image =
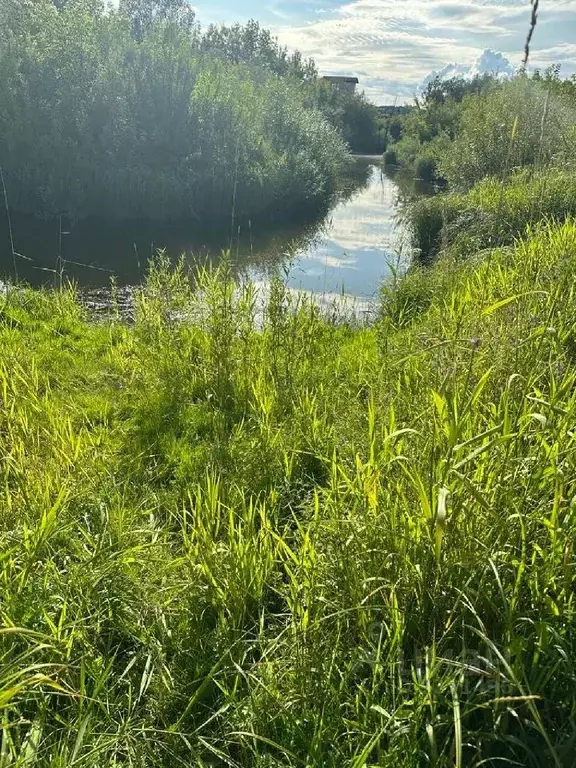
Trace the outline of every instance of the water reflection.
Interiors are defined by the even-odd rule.
[[[257,281],[265,282],[270,273],[284,266],[290,287],[329,296],[333,294],[367,297],[374,295],[381,280],[389,274],[389,264],[405,257],[406,251],[402,227],[398,225],[398,213],[409,194],[402,183],[386,175],[375,157],[357,160],[344,188],[331,211],[304,218],[272,228],[262,223],[234,222],[225,234],[221,229],[200,229],[197,224],[174,222],[164,225],[152,222],[108,222],[86,221],[73,227],[59,221],[40,221],[29,216],[11,215],[16,250],[23,255],[17,259],[18,278],[34,285],[53,283],[57,269],[64,267],[65,275],[87,288],[108,287],[113,274],[120,286],[135,285],[142,281],[147,262],[158,248],[165,248],[173,257],[184,253],[193,262],[217,261],[223,248],[229,248],[236,268]],[[0,213],[0,276],[14,277],[5,213]]]
[[[315,242],[309,247],[293,254],[293,264],[289,274],[288,282],[291,287],[324,294],[340,294],[364,297],[373,296],[382,280],[390,275],[390,264],[405,258],[406,252],[403,231],[398,226],[398,186],[386,176],[379,165],[371,164],[369,168],[369,177],[367,185],[361,189],[348,201],[339,205],[325,221]]]

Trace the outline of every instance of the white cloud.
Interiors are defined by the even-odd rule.
[[[511,77],[515,74],[516,69],[504,55],[491,49],[486,49],[480,55],[474,63],[470,66],[454,63],[447,64],[439,70],[434,70],[425,77],[419,89],[422,92],[435,78],[446,79],[456,77],[471,78],[480,75],[489,74],[501,78]]]
[[[530,0],[370,0],[353,0],[305,24],[279,26],[274,30],[282,42],[315,58],[323,74],[357,74],[368,96],[381,103],[409,101],[428,72],[446,69],[446,73],[467,74],[476,71],[491,71],[492,66],[501,72],[514,70],[521,62],[531,11]],[[576,70],[576,59],[572,40],[576,40],[576,0],[554,0],[541,6],[539,21],[533,40],[531,63],[535,66],[546,66],[557,61],[564,62],[564,72],[569,75]]]
[[[313,260],[321,262],[324,267],[335,269],[341,269],[345,268],[350,269],[357,269],[356,265],[357,261],[356,258],[332,256],[327,253],[325,249],[319,249],[314,255]]]
[[[491,49],[485,49],[472,66],[468,75],[472,77],[479,75],[488,74],[500,77],[509,77],[515,74],[516,69],[504,55]]]

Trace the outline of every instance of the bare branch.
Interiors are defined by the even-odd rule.
[[[527,37],[524,50],[524,59],[520,71],[525,74],[527,67],[530,54],[530,47],[535,29],[537,25],[540,0],[531,0],[532,7],[532,11],[530,27]]]

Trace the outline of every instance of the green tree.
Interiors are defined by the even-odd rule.
[[[189,31],[193,30],[195,19],[195,12],[187,0],[119,0],[119,12],[130,19],[133,38],[140,42],[153,30],[156,22],[161,21],[170,21]]]
[[[309,83],[307,103],[313,108],[320,110],[327,120],[338,129],[353,151],[361,153],[382,153],[385,148],[385,121],[380,114],[377,107],[369,102],[364,95],[346,92],[334,87],[329,83],[317,79]]]
[[[250,64],[281,76],[291,76],[302,81],[313,79],[317,76],[316,66],[312,60],[303,58],[299,51],[289,54],[286,47],[280,45],[268,30],[261,28],[258,22],[251,20],[244,25],[236,24],[231,26],[219,25],[210,25],[198,38],[196,43],[202,53],[224,59],[235,64]]]
[[[335,188],[348,152],[337,130],[307,100],[302,59],[287,56],[272,38],[255,24],[231,31],[226,54],[203,45],[200,30],[179,17],[184,5],[139,4],[130,16],[125,5],[117,13],[106,13],[89,0],[76,0],[57,7],[51,0],[0,0],[6,23],[0,29],[0,159],[14,209],[47,217],[66,215],[76,219],[94,215],[119,217],[229,219],[233,208],[246,215],[279,215],[295,205],[324,205]],[[299,75],[294,74],[294,65],[303,68]]]

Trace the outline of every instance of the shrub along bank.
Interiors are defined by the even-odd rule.
[[[506,180],[490,177],[479,182],[467,193],[443,194],[415,201],[405,212],[406,220],[416,252],[416,260],[425,264],[437,257],[443,250],[454,256],[463,257],[474,256],[479,251],[497,246],[512,245],[516,238],[524,236],[528,229],[544,218],[559,222],[576,213],[576,178],[573,173],[552,168],[534,172],[522,171]]]
[[[487,176],[497,176],[503,180],[521,168],[554,166],[563,168],[574,163],[576,140],[576,79],[560,79],[559,68],[552,67],[544,73],[536,72],[533,76],[519,75],[509,80],[502,80],[486,75],[467,80],[462,78],[432,81],[412,110],[403,116],[396,116],[389,121],[389,144],[385,159],[392,164],[398,164],[404,171],[428,180],[447,181],[452,191],[466,191]]]
[[[342,124],[330,123],[310,95],[320,89],[313,64],[297,54],[291,56],[257,25],[201,31],[185,3],[124,2],[116,13],[91,0],[56,3],[46,0],[24,4],[17,0],[0,0],[0,160],[11,209],[46,217],[66,216],[76,220],[88,217],[206,220],[267,215],[278,219],[296,206],[325,205],[335,191],[349,157]]]

